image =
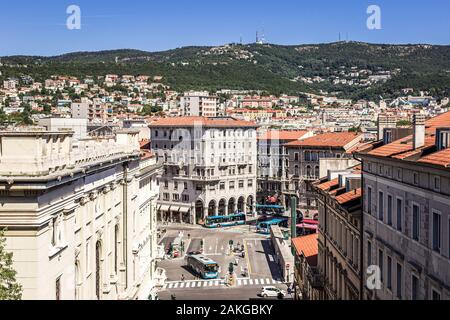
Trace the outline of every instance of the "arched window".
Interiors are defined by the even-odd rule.
[[[299,175],[299,167],[297,164],[294,168],[294,176],[298,177]]]
[[[319,166],[316,166],[315,169],[315,178],[319,178],[320,173]]]
[[[311,170],[311,166],[308,165],[306,168],[306,171],[307,177],[311,177],[312,173]]]

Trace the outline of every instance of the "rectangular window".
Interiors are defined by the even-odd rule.
[[[235,185],[235,182],[234,181],[230,181],[229,184],[229,189],[234,189]]]
[[[380,269],[380,278],[381,282],[383,282],[384,274],[383,261],[384,263],[383,258],[384,260],[383,251],[381,250],[379,250],[378,260],[378,264]]]
[[[432,224],[433,230],[433,250],[440,252],[441,246],[441,216],[438,212],[433,212],[433,220]]]
[[[392,261],[391,257],[388,256],[387,259],[387,288],[391,290],[392,288]]]
[[[402,231],[402,199],[397,199],[397,209],[396,207],[397,215],[397,230]]]
[[[392,226],[392,204],[393,206],[392,196],[390,195],[388,195],[387,201],[387,205],[388,221],[388,225]]]
[[[441,300],[441,296],[440,293],[433,289],[432,290],[432,300]]]
[[[367,211],[369,214],[372,214],[372,188],[370,187],[368,187],[367,194],[367,198],[368,202],[367,203],[368,206]]]
[[[244,181],[243,180],[239,180],[238,185],[239,188],[244,188]]]
[[[413,205],[413,209],[412,226],[412,238],[417,241],[419,241],[419,236],[420,214],[419,210],[420,210],[419,206],[415,205]]]
[[[418,300],[419,280],[416,276],[412,275],[412,281],[411,296],[412,300]]]
[[[384,219],[384,196],[383,192],[380,191],[379,194],[378,213],[379,211],[379,220],[383,221]]]
[[[220,190],[225,190],[225,184],[226,183],[222,182],[220,184]]]
[[[397,298],[402,299],[402,266],[399,264],[397,264],[396,280],[397,286],[396,290]]]
[[[371,266],[372,264],[372,246],[370,241],[368,241],[367,252],[367,266]]]

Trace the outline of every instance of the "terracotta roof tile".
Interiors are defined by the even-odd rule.
[[[306,258],[313,257],[318,255],[318,235],[317,233],[309,235],[295,238],[291,239],[293,245],[295,249],[298,254],[303,254]]]
[[[318,188],[324,191],[329,190],[330,188],[339,184],[339,179],[337,178],[330,181],[328,181],[317,186],[317,188]]]
[[[447,167],[450,165],[450,149],[448,148],[441,151],[439,151],[424,157],[419,160],[418,161],[418,162],[432,164]]]
[[[342,205],[351,201],[361,198],[361,188],[359,188],[343,194],[337,197],[336,196],[336,201],[340,204]]]
[[[171,117],[169,118],[163,118],[157,119],[151,122],[150,127],[191,127],[195,126],[214,127],[232,128],[241,127],[256,128],[257,124],[254,122],[240,120],[233,118],[224,118],[216,119],[218,118],[194,117]]]
[[[267,131],[257,139],[262,140],[291,140],[295,141],[300,139],[308,133],[308,131],[296,131],[276,130],[271,130]]]
[[[306,146],[313,147],[319,146],[328,147],[343,147],[347,145],[357,139],[363,136],[360,134],[349,132],[343,132],[341,133],[325,133],[299,141],[291,142],[285,145],[288,147]]]

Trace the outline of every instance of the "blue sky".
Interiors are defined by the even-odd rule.
[[[349,39],[377,43],[415,43],[450,44],[450,1],[446,0],[279,0],[156,0],[130,0],[124,1],[108,0],[27,0],[15,0],[2,4],[0,12],[0,56],[21,54],[38,55],[53,55],[76,51],[91,51],[124,48],[132,48],[151,51],[156,51],[191,45],[216,45],[239,41],[241,36],[245,43],[254,42],[256,29],[263,32],[268,42],[280,44],[298,44],[332,42],[338,40],[340,31],[343,39],[348,35]],[[76,3],[81,9],[81,30],[67,30],[66,25],[66,7]],[[367,30],[367,7],[372,4],[381,6],[382,30]]]

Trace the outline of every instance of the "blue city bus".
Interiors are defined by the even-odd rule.
[[[246,223],[246,215],[243,213],[236,213],[238,214],[234,214],[226,216],[215,216],[207,217],[204,226],[208,228],[217,228],[230,226],[243,225]]]
[[[284,215],[285,211],[285,209],[283,206],[277,205],[260,205],[258,204],[257,203],[256,208],[258,215],[271,215],[280,216]]]
[[[218,278],[219,274],[219,265],[214,261],[209,258],[202,255],[186,255],[186,265],[203,279],[214,279]]]
[[[274,218],[269,220],[263,221],[258,223],[256,229],[257,232],[263,234],[270,234],[270,227],[273,225],[283,226],[285,227],[287,226],[288,218]]]

